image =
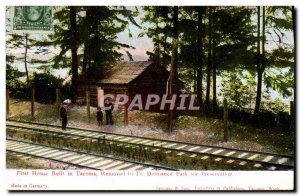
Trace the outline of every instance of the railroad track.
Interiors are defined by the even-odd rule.
[[[58,135],[62,135],[65,137],[72,137],[86,139],[95,139],[104,138],[108,141],[111,141],[126,144],[138,145],[160,149],[163,149],[167,152],[176,152],[178,156],[186,155],[192,157],[201,156],[201,159],[206,159],[213,157],[216,161],[225,160],[229,164],[233,163],[241,165],[251,164],[254,167],[262,167],[272,170],[290,170],[294,168],[294,157],[289,155],[278,154],[244,150],[206,145],[202,145],[180,142],[176,142],[168,140],[155,139],[151,138],[127,135],[114,133],[110,133],[96,130],[85,129],[69,127],[65,130],[61,130],[60,126],[45,124],[21,121],[7,120],[6,127],[15,130],[28,130],[45,133]]]
[[[11,153],[20,154],[26,156],[44,159],[58,162],[74,166],[81,168],[97,170],[137,170],[141,171],[160,170],[176,170],[171,168],[150,164],[131,161],[121,159],[107,156],[103,156],[95,154],[76,151],[68,149],[57,148],[51,147],[45,145],[35,144],[30,142],[26,142],[13,139],[6,139],[6,151]]]

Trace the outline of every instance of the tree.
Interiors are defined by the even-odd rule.
[[[143,24],[151,24],[143,28],[143,31],[138,35],[141,37],[146,35],[153,40],[154,46],[153,51],[147,51],[147,55],[149,55],[149,59],[155,62],[159,62],[162,66],[166,67],[171,63],[172,40],[173,33],[172,26],[173,25],[172,18],[172,7],[164,6],[143,6],[144,15],[141,19]]]
[[[254,111],[256,113],[258,113],[260,109],[261,95],[262,93],[263,79],[267,89],[268,87],[278,91],[281,95],[286,96],[290,96],[292,95],[291,91],[293,90],[293,79],[294,61],[293,57],[294,53],[293,45],[289,44],[284,41],[286,32],[293,31],[292,11],[291,7],[263,7],[262,10],[263,11],[262,16],[258,15],[258,30],[262,35],[262,39],[260,39],[261,46],[257,49],[261,48],[261,54],[260,51],[257,60],[261,63],[257,67],[257,88],[256,103]],[[272,44],[272,43],[276,45],[270,50],[266,51],[264,46]],[[260,32],[259,27],[261,26],[262,32]],[[265,39],[268,34],[269,40]],[[288,71],[283,71],[284,69],[288,69]],[[260,19],[262,23],[261,25],[260,25]],[[262,8],[258,8],[258,11]],[[277,37],[277,39],[273,37]]]
[[[177,89],[176,85],[176,81],[178,78],[177,63],[178,65],[178,6],[174,6],[173,9],[173,36],[172,53],[170,75],[168,80],[169,84],[169,89],[167,94],[170,96],[172,96],[176,90]],[[168,115],[168,131],[172,131],[173,125],[173,119],[174,111],[171,109],[170,108]]]
[[[76,101],[76,93],[78,77],[96,79],[101,79],[107,67],[107,65],[117,60],[121,60],[122,55],[121,50],[124,49],[126,54],[130,56],[132,55],[125,49],[134,47],[116,41],[118,33],[122,32],[127,28],[130,23],[139,26],[134,19],[138,12],[134,10],[130,10],[125,7],[95,6],[69,6],[65,7],[62,7],[54,13],[54,18],[56,22],[54,28],[54,33],[49,35],[48,39],[39,41],[41,42],[37,44],[40,45],[57,48],[58,53],[53,54],[49,61],[52,62],[51,69],[67,68],[71,69],[70,74],[72,77],[73,101]],[[71,56],[67,53],[71,51]]]
[[[265,28],[265,8],[263,5],[263,10],[262,29],[263,27],[262,34],[263,38],[262,39],[262,53],[261,55],[260,41],[261,43],[260,28],[260,22],[261,18],[260,13],[260,8],[258,5],[258,38],[257,49],[258,53],[257,60],[257,87],[256,102],[254,112],[256,115],[259,111],[261,99],[262,85],[262,81],[263,73],[265,69]]]
[[[210,78],[211,74],[212,60],[212,7],[209,7],[208,10],[208,16],[209,14],[208,23],[208,53],[206,77],[207,84],[206,85],[206,95],[205,104],[207,109],[209,109],[210,99]]]
[[[206,76],[207,80],[206,95],[206,103],[209,103],[210,99],[211,85],[212,87],[212,100],[213,112],[215,112],[217,107],[217,75],[225,71],[235,72],[241,69],[246,70],[252,65],[253,51],[252,45],[254,40],[253,37],[253,26],[251,23],[251,17],[253,12],[252,8],[246,7],[213,7],[210,15],[208,12],[208,30],[207,41],[205,46],[207,49],[207,62]]]
[[[202,99],[203,95],[202,91],[203,87],[202,85],[203,73],[203,56],[204,58],[203,49],[203,43],[205,32],[204,34],[203,16],[205,12],[205,8],[203,7],[198,7],[197,10],[198,17],[197,19],[198,27],[198,31],[197,36],[198,34],[197,41],[197,53],[198,53],[197,57],[197,61],[198,65],[196,69],[197,71],[197,93],[198,103],[200,107],[200,111],[204,112],[203,111],[203,101]]]
[[[75,10],[78,9],[74,6],[70,7],[70,23],[71,47],[71,51],[72,61],[71,65],[72,73],[72,95],[71,99],[73,103],[76,102],[77,89],[78,71],[78,66],[77,47],[77,26],[76,15],[77,11]]]

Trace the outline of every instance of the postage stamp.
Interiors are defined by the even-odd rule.
[[[53,31],[53,10],[52,6],[15,6],[13,10],[12,30],[15,31],[43,31],[41,32]]]

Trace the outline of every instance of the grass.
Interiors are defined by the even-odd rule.
[[[250,150],[254,150],[274,153],[293,154],[294,150],[294,138],[292,133],[284,130],[276,129],[273,130],[261,129],[239,123],[229,122],[229,142],[223,142],[223,123],[221,119],[199,117],[183,115],[177,117],[174,123],[174,131],[170,133],[163,131],[166,127],[166,123],[167,115],[165,114],[141,111],[129,111],[129,127],[123,127],[124,111],[114,111],[113,116],[116,127],[112,130],[108,127],[104,126],[100,129],[107,131],[112,131],[120,133],[130,134],[161,139],[167,139],[185,142],[189,142],[198,144],[215,145]],[[58,112],[54,105],[35,103],[36,109],[35,115],[32,119],[30,111],[30,102],[23,101],[10,105],[10,117],[17,120],[23,120],[40,122],[54,124],[60,124]],[[98,129],[96,118],[96,112],[95,108],[91,108],[91,118],[88,119],[85,107],[68,108],[68,116],[69,126]],[[11,100],[13,103],[15,100]]]
[[[27,161],[19,159],[17,156],[9,153],[6,153],[6,168],[9,169],[44,169],[44,167],[38,166]]]

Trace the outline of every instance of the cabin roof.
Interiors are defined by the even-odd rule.
[[[106,84],[127,84],[134,80],[136,78],[144,71],[154,62],[150,61],[129,61],[125,62],[119,61],[121,62],[116,62],[112,64],[104,79],[100,80],[99,83]]]

